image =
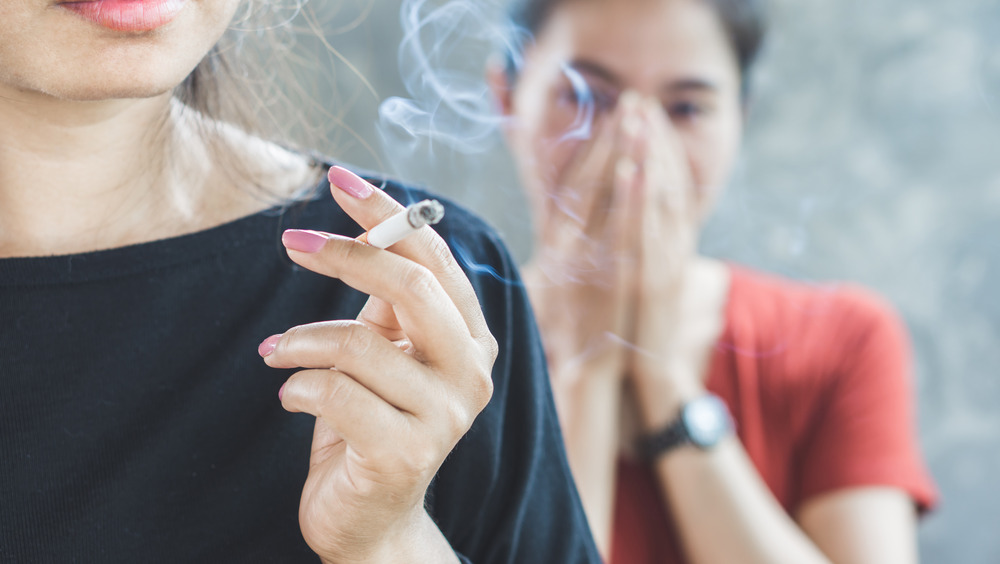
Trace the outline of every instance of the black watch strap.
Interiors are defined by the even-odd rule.
[[[654,460],[658,458],[663,454],[690,441],[682,419],[679,417],[661,430],[657,432],[646,435],[640,438],[638,446],[639,453],[641,457],[647,460]]]
[[[691,444],[703,450],[711,449],[721,440],[732,433],[734,429],[733,420],[723,400],[714,394],[707,393],[685,403],[681,408],[675,420],[660,430],[641,438],[638,445],[639,452],[646,460],[653,460],[661,457],[666,453],[680,446]]]

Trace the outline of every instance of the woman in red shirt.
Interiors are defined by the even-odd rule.
[[[507,69],[494,68],[490,78],[509,122],[507,135],[532,203],[536,224],[536,255],[525,272],[549,356],[552,381],[575,476],[597,544],[613,564],[690,562],[907,563],[916,561],[916,510],[928,507],[936,496],[916,446],[909,356],[904,328],[887,306],[863,290],[846,285],[812,286],[775,278],[697,255],[698,233],[733,165],[742,133],[747,73],[764,33],[760,6],[752,0],[529,0],[515,5],[512,19],[534,39],[513,50]]]

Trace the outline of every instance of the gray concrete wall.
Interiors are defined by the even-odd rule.
[[[930,465],[944,496],[942,506],[921,524],[922,560],[933,563],[1000,563],[1000,296],[1000,53],[1000,3],[994,0],[772,0],[773,30],[754,80],[756,96],[739,171],[703,241],[705,252],[802,279],[847,279],[864,283],[890,299],[906,319],[915,345],[919,381],[921,437]],[[420,181],[473,207],[500,229],[521,258],[527,255],[528,223],[509,160],[496,136],[484,142],[478,153],[466,154],[451,145],[401,137],[389,127],[390,146],[380,143],[378,105],[389,96],[407,96],[396,60],[401,33],[399,0],[343,0],[327,26],[330,30],[363,16],[354,28],[329,33],[330,43],[373,85],[375,96],[339,61],[330,108],[358,137],[335,125],[324,150],[342,160]],[[443,47],[456,49],[441,64],[454,65],[456,58],[475,68],[484,56],[481,45],[456,38],[482,32],[466,18]],[[472,71],[466,67],[455,76],[464,81]]]

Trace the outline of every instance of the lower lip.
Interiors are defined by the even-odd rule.
[[[60,5],[74,12],[82,17],[108,29],[125,32],[141,32],[154,30],[171,22],[183,9],[188,0],[89,0],[64,3]]]

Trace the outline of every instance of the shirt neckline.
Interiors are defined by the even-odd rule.
[[[312,206],[329,187],[329,181],[324,178],[301,199],[281,204],[202,230],[123,246],[69,254],[0,258],[0,287],[61,285],[121,277],[195,263],[247,246],[273,241],[276,250],[281,251],[280,236],[284,225]]]

